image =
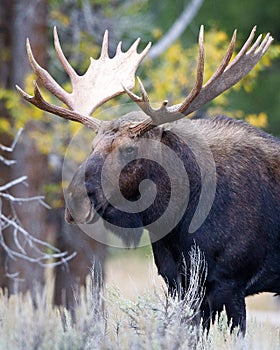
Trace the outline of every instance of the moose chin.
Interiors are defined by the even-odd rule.
[[[56,30],[54,30],[55,47],[59,58],[72,83],[73,93],[67,93],[56,82],[34,59],[29,42],[27,42],[27,52],[34,72],[47,89],[67,105],[69,109],[49,104],[42,97],[36,83],[33,97],[17,87],[22,97],[41,109],[88,126],[96,133],[90,155],[77,171],[68,189],[66,197],[66,220],[71,223],[93,223],[101,217],[107,227],[122,238],[128,246],[138,245],[144,228],[149,231],[155,263],[159,273],[165,280],[171,293],[188,288],[189,253],[194,244],[202,251],[207,265],[207,275],[205,279],[205,293],[200,312],[205,327],[209,327],[216,314],[225,308],[233,329],[238,326],[245,335],[246,323],[245,296],[263,292],[280,293],[280,140],[242,121],[235,120],[223,115],[202,119],[189,119],[183,118],[197,110],[241,80],[256,64],[266,52],[273,40],[269,34],[254,41],[255,27],[237,55],[232,59],[236,37],[235,31],[223,60],[211,78],[203,85],[204,57],[203,31],[200,27],[197,78],[192,90],[181,104],[170,106],[164,100],[160,108],[154,109],[140,80],[141,97],[135,95],[131,90],[134,85],[134,74],[139,64],[148,53],[150,44],[140,53],[137,52],[138,40],[127,52],[123,52],[119,43],[115,57],[108,58],[108,34],[105,32],[100,58],[92,61],[85,75],[78,76],[66,59],[61,49]],[[88,116],[105,102],[124,92],[140,107],[141,111],[131,112],[116,120],[102,121]]]

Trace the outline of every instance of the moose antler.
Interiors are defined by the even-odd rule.
[[[236,29],[234,32],[228,49],[220,65],[210,79],[203,86],[204,60],[204,47],[203,40],[205,27],[201,26],[199,36],[199,49],[197,75],[197,79],[193,89],[181,104],[167,107],[168,101],[163,101],[160,109],[153,109],[150,104],[147,92],[138,77],[141,93],[141,97],[136,95],[125,86],[125,90],[132,100],[138,104],[139,107],[150,117],[137,125],[131,127],[131,133],[143,133],[157,125],[175,121],[180,119],[196,110],[222,93],[234,85],[250,72],[265,53],[274,39],[268,33],[262,41],[262,35],[260,35],[250,49],[249,48],[255,35],[256,25],[252,30],[247,40],[235,58],[230,62],[233,52],[236,39]]]
[[[102,122],[88,116],[101,105],[113,97],[126,91],[132,100],[138,104],[148,117],[143,121],[130,127],[130,133],[135,134],[141,134],[158,125],[178,120],[198,109],[234,85],[251,71],[265,53],[274,39],[268,33],[262,41],[262,34],[257,38],[254,44],[250,47],[255,35],[256,27],[253,28],[249,37],[235,58],[230,62],[233,54],[236,37],[236,31],[234,31],[229,47],[220,65],[210,79],[203,86],[204,64],[204,27],[201,25],[199,36],[199,51],[196,83],[190,93],[181,104],[168,107],[168,100],[163,101],[160,109],[153,109],[150,104],[147,92],[138,77],[141,93],[141,98],[131,91],[134,85],[134,77],[136,69],[147,54],[151,45],[150,42],[140,54],[136,53],[140,39],[137,39],[127,52],[121,52],[121,42],[118,44],[115,57],[110,58],[108,54],[108,32],[105,31],[100,58],[97,60],[91,59],[90,65],[85,74],[81,76],[76,73],[63,54],[59,41],[56,29],[54,27],[54,44],[59,59],[63,67],[70,78],[72,86],[72,92],[68,93],[52,78],[50,74],[37,63],[33,55],[30,44],[27,38],[27,51],[30,63],[37,77],[50,92],[67,105],[69,109],[50,104],[43,99],[36,82],[34,89],[34,96],[29,95],[16,85],[17,89],[25,99],[39,108],[67,119],[84,124],[97,131]]]
[[[90,118],[89,115],[101,105],[113,97],[125,92],[123,85],[133,88],[135,72],[141,62],[147,54],[151,45],[150,42],[140,54],[137,53],[137,48],[141,39],[137,39],[127,52],[122,52],[121,47],[121,42],[117,45],[116,55],[111,59],[108,54],[108,30],[104,35],[100,57],[98,60],[92,58],[88,69],[85,74],[81,76],[76,73],[65,57],[61,48],[56,28],[54,26],[54,46],[59,59],[64,69],[70,78],[72,86],[72,92],[68,93],[55,81],[49,73],[38,64],[33,55],[31,47],[28,38],[26,44],[29,61],[35,74],[47,89],[60,100],[67,105],[70,109],[57,106],[49,103],[44,100],[38,88],[37,82],[35,82],[34,92],[34,96],[29,95],[18,86],[16,88],[22,97],[39,108],[67,119],[81,123],[97,131],[102,122],[95,118]]]

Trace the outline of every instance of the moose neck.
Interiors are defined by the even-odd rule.
[[[152,240],[160,239],[168,226],[172,232],[176,233],[176,231],[182,223],[189,225],[193,216],[196,205],[198,201],[201,188],[200,183],[200,172],[193,153],[186,143],[181,140],[176,134],[169,130],[165,130],[162,134],[161,142],[175,153],[182,162],[184,168],[184,172],[187,177],[182,177],[180,172],[173,167],[173,163],[174,159],[167,159],[165,163],[166,168],[172,169],[170,173],[164,169],[158,164],[153,164],[151,168],[149,179],[153,181],[157,187],[157,195],[152,206],[142,213],[143,226],[146,226],[150,233]],[[171,185],[172,180],[175,185]],[[161,216],[163,220],[158,220]],[[171,195],[171,190],[174,193]],[[176,198],[176,203],[173,203]],[[171,180],[169,176],[171,173]],[[168,215],[167,213],[168,206]]]

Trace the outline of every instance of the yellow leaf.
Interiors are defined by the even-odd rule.
[[[259,128],[263,128],[267,127],[268,123],[268,118],[266,114],[267,113],[262,112],[258,114],[250,114],[245,117],[245,120],[249,123]]]

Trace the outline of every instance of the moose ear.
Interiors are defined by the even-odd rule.
[[[147,132],[143,135],[144,137],[150,139],[161,140],[163,131],[163,127],[162,126],[159,126],[155,127]]]

